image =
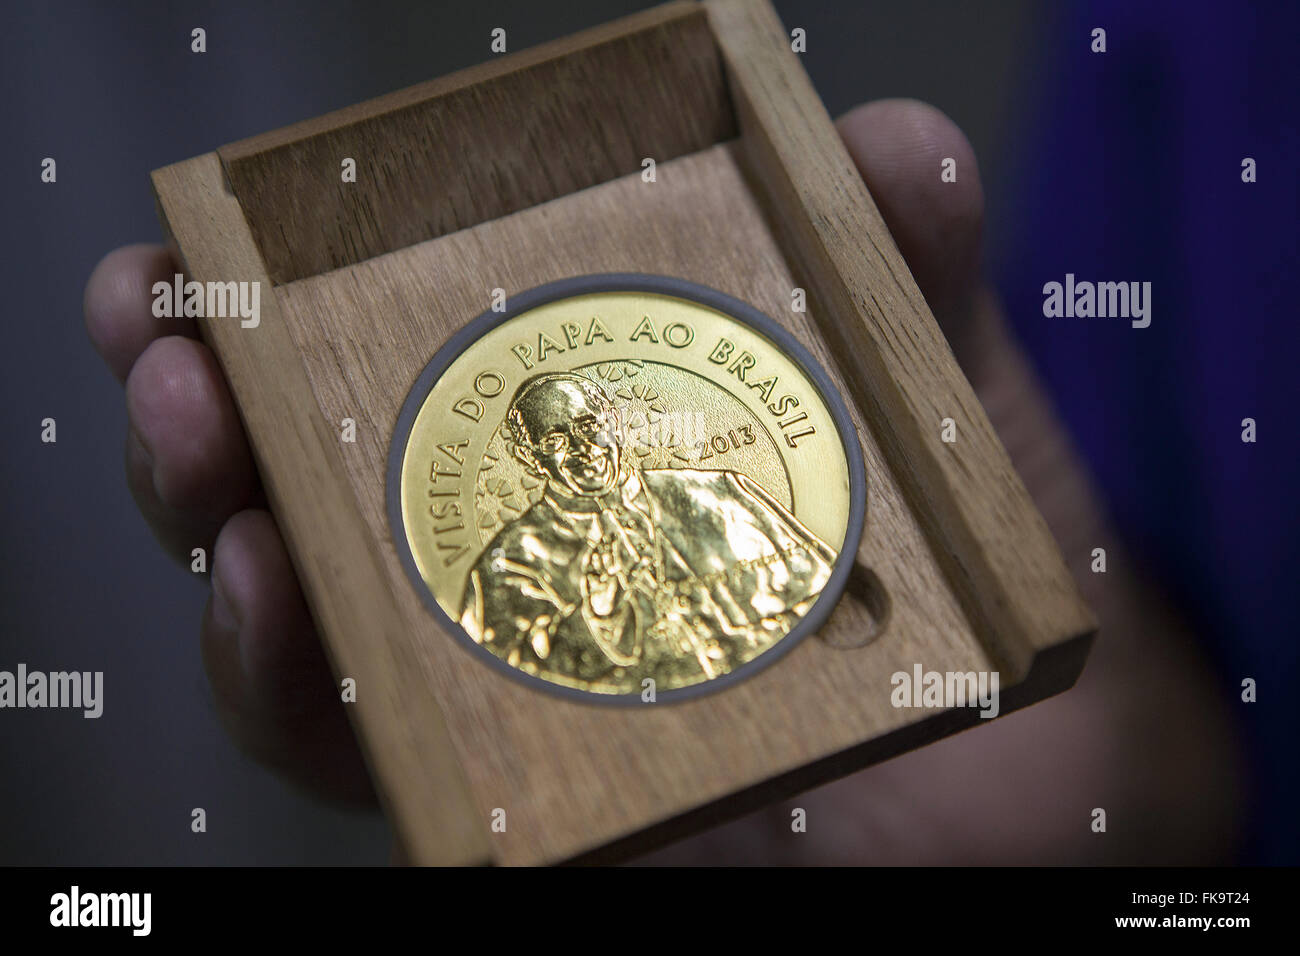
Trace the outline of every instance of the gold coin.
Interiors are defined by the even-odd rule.
[[[585,694],[650,702],[703,685],[713,688],[763,664],[824,619],[842,587],[862,526],[865,491],[861,453],[842,402],[807,351],[770,320],[738,301],[689,283],[647,276],[594,276],[551,284],[513,298],[507,312],[484,314],[438,352],[412,390],[395,431],[390,459],[390,517],[407,570],[441,620],[489,661],[527,679]]]

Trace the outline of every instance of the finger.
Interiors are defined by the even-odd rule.
[[[960,338],[963,324],[969,322],[979,281],[984,196],[973,150],[961,130],[938,109],[918,101],[894,99],[869,103],[853,109],[837,120],[837,128],[930,307],[951,340]],[[945,182],[941,179],[944,159],[955,159],[955,182]]]
[[[230,516],[259,498],[258,484],[254,464],[235,405],[213,354],[201,343],[177,335],[154,340],[134,364],[126,383],[128,426],[126,461],[128,484],[142,512],[168,552],[187,564],[194,547],[211,548],[218,531]]]
[[[222,720],[240,747],[250,756],[317,796],[354,806],[373,806],[375,798],[366,769],[285,546],[272,517],[267,511],[253,509],[239,512],[222,528],[213,555],[213,593],[203,618],[201,634],[202,655]]]
[[[85,323],[89,337],[119,381],[125,381],[133,364],[152,341],[166,335],[176,334],[197,338],[197,329],[192,318],[158,318],[153,315],[153,285],[163,280],[170,285],[179,270],[167,249],[161,245],[138,244],[123,247],[110,252],[94,269],[86,285],[83,302]]]

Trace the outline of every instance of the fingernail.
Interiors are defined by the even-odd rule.
[[[220,577],[214,567],[212,575],[212,585],[213,589],[212,610],[213,622],[220,628],[227,631],[238,631],[239,623]]]

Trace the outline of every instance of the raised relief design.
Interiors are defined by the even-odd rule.
[[[415,570],[441,609],[475,645],[518,672],[552,684],[601,695],[639,695],[651,680],[659,692],[706,684],[752,663],[796,631],[831,581],[853,512],[848,452],[826,397],[802,362],[749,322],[686,297],[615,291],[565,297],[500,320],[457,355],[433,364],[411,399],[417,402],[397,474],[402,531]]]

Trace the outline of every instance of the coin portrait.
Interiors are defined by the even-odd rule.
[[[393,436],[388,505],[399,555],[428,606],[477,653],[521,679],[602,699],[654,700],[690,689],[712,689],[768,662],[824,619],[842,586],[861,531],[865,492],[861,453],[842,403],[811,356],[787,333],[743,303],[702,287],[656,276],[597,276],[557,283],[511,298],[509,311],[484,314],[439,350],[409,395]]]

